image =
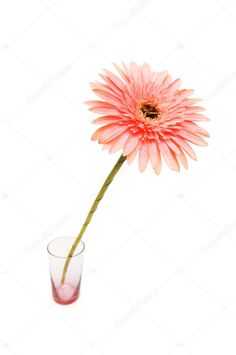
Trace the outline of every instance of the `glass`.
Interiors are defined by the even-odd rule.
[[[68,269],[66,275],[65,282],[61,285],[61,279],[64,267],[68,254],[75,239],[74,237],[60,237],[53,240],[48,244],[47,248],[49,259],[49,267],[51,280],[52,290],[53,299],[58,303],[64,305],[69,304],[74,302],[78,299],[80,292],[81,281],[83,262],[83,257],[85,246],[83,242],[84,241],[80,241],[70,261]]]

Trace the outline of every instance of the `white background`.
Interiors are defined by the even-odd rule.
[[[116,355],[120,354],[177,355],[236,355],[235,331],[236,327],[236,188],[236,143],[235,138],[236,58],[235,43],[236,21],[236,2],[224,0],[161,0],[111,1],[41,0],[1,1],[0,22],[0,169],[1,244],[0,249],[0,353],[5,355],[52,354]],[[91,122],[94,117],[82,102],[94,98],[89,87],[89,81],[98,80],[98,73],[104,68],[112,69],[112,63],[123,61],[148,62],[154,70],[169,70],[173,78],[182,77],[183,88],[195,88],[197,97],[202,97],[211,122],[203,125],[211,134],[208,148],[197,148],[198,162],[191,161],[189,171],[171,172],[165,166],[160,177],[156,176],[149,167],[144,174],[139,173],[137,161],[130,167],[124,165],[109,189],[84,237],[86,249],[81,298],[72,306],[59,306],[52,301],[47,260],[46,245],[52,238],[63,235],[76,235],[98,190],[120,154],[110,155],[90,139],[95,127]]]

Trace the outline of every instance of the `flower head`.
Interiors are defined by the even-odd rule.
[[[96,140],[111,152],[122,150],[130,164],[138,154],[140,172],[144,171],[149,160],[157,175],[161,170],[161,163],[163,158],[171,170],[180,171],[180,162],[187,170],[188,164],[186,154],[196,161],[196,155],[189,143],[201,146],[207,146],[206,142],[203,138],[209,136],[207,132],[196,124],[197,121],[205,121],[209,119],[201,113],[205,109],[195,105],[201,99],[190,98],[194,90],[179,89],[181,79],[173,80],[167,72],[152,72],[148,64],[138,65],[132,62],[127,67],[124,63],[122,68],[114,64],[119,76],[105,69],[104,74],[100,74],[103,82],[96,82],[91,84],[92,90],[101,100],[86,101],[91,106],[90,111],[103,115],[92,122],[103,125],[94,132],[91,140]]]

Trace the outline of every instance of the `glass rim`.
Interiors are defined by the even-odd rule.
[[[51,240],[47,245],[47,250],[48,254],[49,254],[54,257],[61,259],[66,259],[69,257],[67,256],[61,256],[54,254],[49,250],[51,243],[57,241],[55,240],[59,240],[63,238],[74,238],[71,236],[60,236],[62,237],[57,237]],[[82,249],[76,253],[71,256],[69,256],[70,259],[75,257],[81,254],[82,254],[85,249],[85,243],[81,240],[80,239],[79,244],[82,244]]]

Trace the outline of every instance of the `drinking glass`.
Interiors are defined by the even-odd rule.
[[[50,278],[51,276],[52,293],[54,301],[60,304],[64,305],[69,304],[74,302],[78,299],[80,292],[81,281],[83,262],[83,258],[85,246],[83,242],[84,241],[80,241],[72,257],[70,257],[70,262],[67,271],[65,280],[62,285],[61,280],[64,266],[68,255],[72,245],[75,239],[74,237],[61,237],[51,240],[47,247],[49,262]]]

